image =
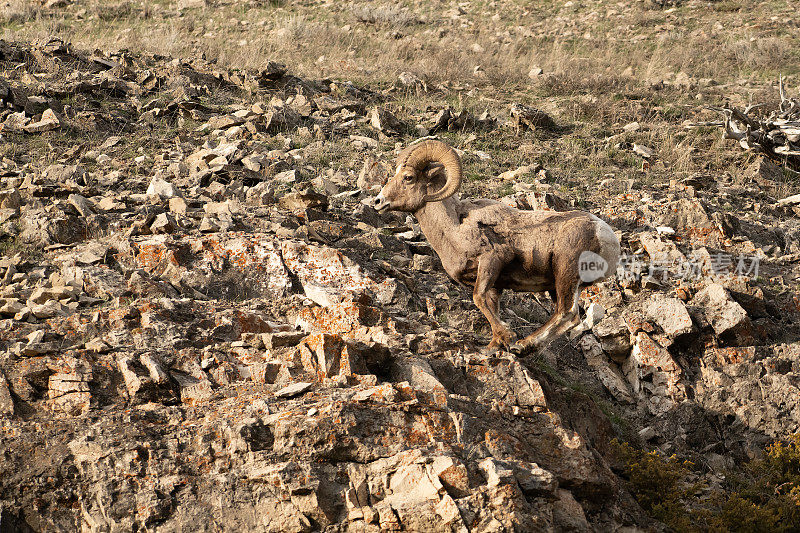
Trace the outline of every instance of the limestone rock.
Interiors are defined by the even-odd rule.
[[[279,331],[272,333],[264,333],[262,337],[264,345],[268,348],[272,349],[290,346],[295,346],[306,336],[304,332],[290,331]]]
[[[527,128],[533,130],[538,128],[547,130],[556,128],[554,120],[545,112],[539,109],[517,103],[513,103],[510,108],[510,113],[512,121],[516,128]]]
[[[76,416],[84,414],[90,409],[91,403],[91,396],[89,383],[92,379],[92,375],[91,371],[76,371],[69,373],[60,373],[54,374],[49,377],[48,388],[48,397],[51,401],[55,409],[63,412],[71,416]]]
[[[39,319],[45,319],[68,314],[68,309],[59,302],[55,300],[50,300],[42,304],[35,304],[30,307],[31,314]]]
[[[157,176],[154,176],[149,183],[146,193],[148,195],[156,195],[163,199],[168,199],[180,196],[178,189],[174,185],[163,179]]]
[[[685,261],[685,256],[681,253],[673,242],[662,240],[656,233],[640,233],[639,238],[643,247],[652,260],[657,262],[669,271],[677,265]]]
[[[46,168],[42,174],[43,178],[54,181],[58,183],[64,183],[73,182],[82,185],[87,185],[89,178],[88,173],[81,165],[72,165],[54,164]]]
[[[10,417],[14,415],[14,405],[7,382],[4,376],[0,372],[0,417]]]
[[[364,162],[357,179],[357,186],[362,190],[372,193],[377,194],[389,176],[390,168],[380,160],[374,157],[367,157]]]
[[[316,333],[306,337],[301,348],[301,357],[305,368],[322,379],[339,375],[344,376],[366,373],[366,366],[356,350],[351,346],[347,345],[338,335]]]
[[[353,295],[376,290],[379,285],[366,275],[360,266],[354,263],[338,251],[330,248],[288,241],[281,246],[281,254],[285,265],[299,280],[307,297],[323,307],[331,306],[344,300],[347,294]]]
[[[720,336],[747,334],[752,327],[751,322],[745,310],[734,300],[730,296],[723,286],[717,283],[712,283],[697,293],[691,303],[701,306],[704,315],[716,334]]]
[[[12,317],[23,311],[27,307],[23,303],[15,299],[4,299],[0,305],[0,316]]]
[[[313,383],[303,382],[299,382],[287,386],[279,390],[274,395],[279,398],[289,398],[300,395],[311,389]]]
[[[631,348],[630,334],[623,317],[619,314],[607,315],[593,326],[592,330],[599,340],[603,350],[616,360],[621,361],[627,358]]]
[[[86,217],[90,216],[94,214],[94,209],[92,204],[89,200],[82,196],[77,194],[72,194],[67,198],[70,203],[76,210],[80,216]]]
[[[701,202],[695,199],[682,198],[682,199],[666,204],[665,213],[657,219],[658,224],[675,228],[680,231],[687,231],[712,228],[713,224],[706,209]]]
[[[30,123],[22,127],[23,130],[28,133],[40,133],[53,130],[59,128],[61,124],[60,120],[52,109],[47,109],[42,115],[41,119],[39,121]]]
[[[653,414],[663,414],[672,408],[676,402],[682,401],[685,397],[685,389],[681,381],[683,373],[682,368],[677,364],[668,351],[657,343],[644,332],[640,332],[635,335],[634,345],[630,357],[623,365],[622,369],[636,394],[644,393],[648,401],[648,407]]]
[[[21,195],[19,193],[18,189],[12,188],[13,189],[0,190],[0,208],[5,209],[10,209],[19,210],[23,202]]]
[[[651,319],[655,321],[664,331],[669,337],[676,338],[691,333],[694,329],[691,317],[683,302],[675,298],[664,297],[663,295],[654,295],[654,297],[648,299],[645,305],[645,309]]]
[[[142,403],[150,401],[174,398],[174,392],[168,387],[161,386],[164,380],[160,382],[153,379],[153,373],[143,363],[139,358],[128,355],[121,355],[117,360],[117,367],[123,378],[124,382],[131,403]],[[160,373],[155,376],[160,379]]]
[[[603,384],[614,397],[621,402],[626,403],[633,403],[634,399],[631,393],[630,388],[620,370],[606,359],[603,349],[601,344],[594,335],[584,335],[578,343],[588,363],[595,371],[598,377]]]
[[[158,215],[150,226],[151,231],[155,234],[164,233],[174,233],[178,228],[176,221],[169,213],[162,213]]]
[[[396,117],[392,112],[381,106],[373,108],[370,117],[371,125],[376,129],[385,133],[401,133],[407,130],[408,126]]]
[[[282,207],[291,210],[303,210],[311,208],[317,208],[326,209],[328,205],[328,200],[326,196],[310,189],[305,191],[295,191],[281,197],[278,202]]]

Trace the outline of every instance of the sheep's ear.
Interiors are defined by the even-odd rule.
[[[432,163],[425,168],[424,173],[425,177],[428,182],[433,182],[437,180],[446,179],[445,169],[443,164],[437,163]]]

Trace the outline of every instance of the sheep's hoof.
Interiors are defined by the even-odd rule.
[[[481,353],[486,356],[489,356],[494,355],[500,351],[501,347],[497,346],[488,345],[481,350]]]
[[[491,355],[504,350],[508,350],[511,343],[509,337],[493,337],[492,341],[481,351],[486,355]]]
[[[508,349],[508,351],[518,356],[523,356],[528,354],[534,351],[534,346],[528,346],[518,343],[513,343]]]
[[[481,352],[485,355],[493,355],[504,350],[508,350],[509,343],[499,342],[493,340],[493,341],[488,344]]]

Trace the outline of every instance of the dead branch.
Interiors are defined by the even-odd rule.
[[[732,139],[737,141],[742,148],[761,153],[791,168],[800,169],[800,98],[788,98],[784,85],[783,76],[780,77],[778,87],[779,95],[781,100],[778,108],[766,116],[760,116],[752,112],[766,104],[750,104],[743,111],[727,104],[721,107],[707,107],[707,109],[720,113],[724,119],[720,122],[710,122],[687,125],[693,127],[703,125],[716,125],[723,128],[722,135],[723,139]]]

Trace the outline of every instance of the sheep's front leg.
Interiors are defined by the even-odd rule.
[[[507,326],[500,320],[498,315],[500,292],[494,286],[503,265],[498,256],[487,254],[479,257],[473,296],[474,303],[489,321],[492,332],[492,339],[487,348],[492,351],[504,346],[508,347],[511,343],[511,333]]]

